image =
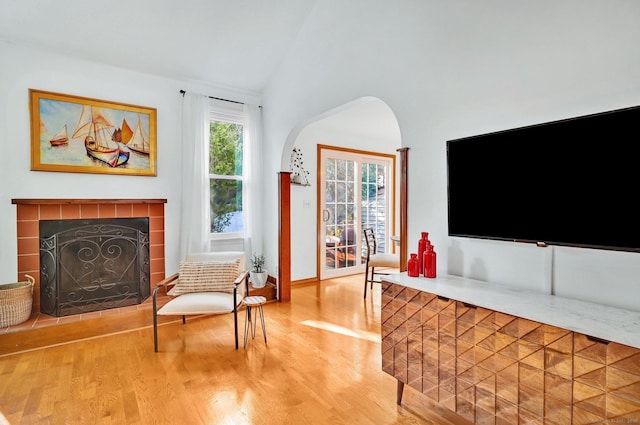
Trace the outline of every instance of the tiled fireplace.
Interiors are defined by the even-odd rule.
[[[36,279],[34,290],[33,312],[40,312],[40,255],[39,236],[40,220],[110,219],[119,218],[131,218],[135,217],[148,218],[149,236],[149,249],[150,289],[154,288],[165,276],[164,239],[164,209],[165,199],[13,199],[12,203],[17,205],[17,221],[18,281],[25,281],[24,274],[29,274]]]

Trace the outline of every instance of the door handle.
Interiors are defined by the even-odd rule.
[[[329,221],[330,217],[330,213],[329,210],[325,209],[323,211],[323,221],[325,222]]]

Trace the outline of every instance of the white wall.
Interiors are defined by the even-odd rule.
[[[410,251],[417,242],[420,231],[428,231],[438,253],[438,271],[541,291],[553,287],[557,294],[640,311],[640,288],[637,277],[640,271],[640,254],[566,248],[543,249],[528,245],[447,237],[446,212],[446,140],[626,107],[640,104],[640,57],[637,53],[640,46],[640,2],[633,0],[582,0],[518,2],[499,0],[472,1],[406,0],[386,2],[324,0],[319,3],[299,35],[299,39],[264,93],[265,119],[265,172],[267,177],[288,168],[281,155],[288,136],[303,122],[332,108],[363,96],[374,96],[384,100],[396,114],[402,135],[402,145],[409,148],[409,238]],[[266,187],[266,221],[275,223],[277,215],[276,186]],[[267,226],[267,250],[277,250],[277,229]],[[293,252],[309,242],[293,239]]]
[[[249,93],[233,93],[229,90],[181,81],[176,81],[74,59],[34,48],[0,41],[0,144],[2,151],[0,158],[0,277],[0,283],[15,282],[17,275],[16,206],[10,203],[12,198],[166,198],[165,213],[165,251],[166,273],[175,273],[178,268],[178,229],[180,213],[181,125],[181,89],[242,101],[259,102],[259,97]],[[30,171],[30,145],[29,88],[157,108],[157,177],[150,177]]]

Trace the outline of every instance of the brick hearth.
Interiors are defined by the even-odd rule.
[[[151,291],[165,276],[164,233],[164,205],[167,199],[127,199],[123,200],[109,199],[13,199],[12,203],[17,205],[17,221],[18,281],[26,281],[24,274],[28,274],[36,278],[32,311],[37,314],[40,310],[39,275],[40,271],[39,234],[39,220],[78,219],[149,217],[150,257],[150,275]]]

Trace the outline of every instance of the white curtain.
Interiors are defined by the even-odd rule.
[[[207,227],[209,221],[210,207],[208,200],[209,187],[208,172],[208,139],[209,135],[208,104],[208,97],[198,94],[184,93],[182,113],[182,191],[180,227],[180,258],[184,259],[188,253],[209,251],[209,233]]]
[[[263,254],[263,235],[261,207],[263,203],[262,170],[262,125],[261,110],[259,106],[245,103],[243,107],[244,123],[244,139],[243,172],[244,176],[243,187],[245,233],[244,248],[248,259],[253,252]]]

